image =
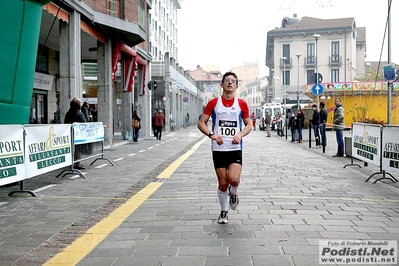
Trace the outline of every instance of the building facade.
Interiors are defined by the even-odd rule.
[[[132,110],[138,110],[139,115],[142,119],[142,133],[146,136],[150,131],[150,99],[146,85],[150,78],[150,63],[153,57],[149,52],[148,41],[148,18],[151,1],[139,0],[117,0],[99,1],[85,0],[81,1],[63,0],[54,0],[43,7],[37,60],[29,123],[63,123],[64,117],[69,108],[70,101],[76,97],[88,102],[93,110],[97,110],[97,121],[102,122],[106,125],[105,136],[105,143],[112,145],[113,135],[131,129]],[[40,86],[43,80],[48,86]]]
[[[157,89],[152,92],[152,108],[151,113],[154,114],[158,110],[163,110],[166,121],[166,129],[169,129],[171,120],[173,120],[176,128],[186,127],[187,123],[186,119],[189,117],[188,125],[196,122],[195,118],[202,111],[203,91],[196,87],[195,80],[178,64],[178,10],[181,9],[181,0],[153,0],[153,7],[150,11],[150,28],[149,37],[150,51],[153,56],[153,60],[151,70],[151,80],[156,82],[158,85]]]
[[[321,19],[309,17],[297,18],[295,14],[293,18],[286,17],[282,21],[281,27],[268,32],[267,36],[266,59],[266,66],[269,66],[271,76],[269,86],[273,93],[275,99],[282,99],[286,98],[293,99],[305,97],[304,85],[316,83],[316,73],[319,73],[319,82],[328,82],[349,82],[353,80],[358,76],[364,75],[365,71],[364,65],[366,53],[366,32],[365,28],[358,28],[354,18],[326,19]]]
[[[90,0],[32,0],[36,4],[28,7],[39,12],[31,22],[37,24],[39,41],[28,38],[31,43],[23,43],[35,53],[27,58],[27,53],[19,55],[26,67],[22,67],[22,71],[32,70],[28,76],[28,86],[24,85],[26,106],[19,107],[23,114],[18,121],[6,120],[2,123],[32,123],[36,124],[63,123],[64,117],[69,108],[71,100],[76,97],[88,102],[92,110],[97,113],[97,120],[105,125],[105,143],[112,145],[114,134],[122,135],[127,130],[131,130],[132,113],[136,109],[141,120],[141,136],[151,136],[151,126],[154,104],[161,103],[155,108],[175,110],[167,101],[170,91],[165,91],[178,81],[183,85],[175,102],[194,103],[195,112],[200,112],[202,104],[202,93],[198,93],[193,80],[188,78],[176,62],[177,52],[176,14],[180,4],[180,0],[163,0],[159,1],[143,0],[106,0],[102,1]],[[163,60],[163,68],[167,69],[157,90],[148,88],[153,81],[151,72],[153,59],[164,59],[167,54],[168,60]],[[2,4],[13,13],[18,13],[24,7],[23,2],[10,1]],[[167,114],[175,117],[182,116],[189,112],[180,107],[176,113]],[[150,12],[153,8],[159,16],[159,21],[153,24]],[[29,32],[23,30],[16,19],[14,32]],[[3,25],[15,21],[10,17],[6,17]],[[4,43],[4,47],[11,47],[14,42],[10,40],[10,44]],[[155,38],[161,41],[158,43],[151,40]],[[15,39],[22,39],[16,34]],[[159,31],[160,24],[164,28]],[[16,103],[22,101],[16,98]],[[176,124],[183,126],[183,122]],[[153,69],[158,70],[157,65]]]

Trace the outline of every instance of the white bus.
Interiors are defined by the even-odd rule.
[[[287,99],[286,102],[286,106],[285,104],[286,110],[287,115],[293,111],[296,115],[298,111],[298,102],[295,98],[295,100],[291,99]],[[300,99],[300,108],[302,109],[308,106],[312,103],[312,101],[309,97],[309,99]],[[284,111],[284,104],[282,104],[283,108]]]
[[[262,106],[261,115],[261,122],[259,126],[261,130],[264,130],[262,121],[264,121],[266,112],[267,110],[270,115],[272,120],[271,123],[272,131],[274,128],[274,126],[276,122],[276,119],[277,115],[282,114],[284,109],[283,110],[283,105],[280,103],[267,103]]]
[[[268,111],[272,118],[272,119],[276,117],[278,115],[276,114],[281,114],[283,111],[283,105],[280,103],[267,103],[263,105],[262,108],[261,112],[263,120],[265,117],[266,111]]]

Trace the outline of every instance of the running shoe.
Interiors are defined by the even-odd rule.
[[[230,191],[229,194],[230,199],[229,201],[230,207],[232,210],[236,210],[239,203],[239,200],[237,194],[230,194]]]
[[[218,223],[221,224],[227,224],[228,222],[228,212],[226,211],[221,211],[220,215],[218,219]]]

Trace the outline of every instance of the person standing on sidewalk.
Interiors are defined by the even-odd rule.
[[[321,143],[322,147],[323,147],[327,146],[326,127],[327,120],[328,116],[328,113],[325,107],[325,102],[320,102],[320,128],[319,126],[321,138]]]
[[[271,137],[271,114],[270,116],[269,111],[266,111],[265,114],[265,122],[267,134],[267,137]]]
[[[132,122],[133,132],[133,140],[134,142],[138,142],[139,135],[139,131],[141,128],[141,120],[138,114],[137,110],[134,110]]]
[[[210,100],[206,106],[197,126],[200,131],[212,140],[211,148],[214,166],[218,181],[218,188],[217,192],[221,208],[221,212],[217,223],[224,224],[228,223],[228,204],[232,210],[236,209],[239,202],[237,194],[237,190],[240,183],[240,177],[242,169],[242,138],[251,132],[252,126],[248,106],[245,101],[234,96],[238,86],[238,78],[236,74],[232,72],[228,72],[223,75],[221,86],[223,90],[222,96]],[[212,130],[209,130],[206,124],[211,116],[212,118]]]
[[[318,110],[317,110],[318,108],[316,104],[313,104],[312,107],[313,111],[314,111],[311,123],[312,123],[315,139],[316,144],[314,148],[321,148],[320,141],[319,127],[320,123],[320,114]]]
[[[292,112],[288,122],[288,129],[292,130],[291,131],[292,138],[291,143],[295,143],[296,141],[296,119],[295,114],[296,113]]]
[[[302,143],[303,141],[302,135],[302,131],[304,124],[304,122],[305,118],[304,113],[302,109],[301,109],[299,110],[298,111],[297,118],[297,122],[298,138],[298,143]]]
[[[84,123],[87,122],[86,119],[84,115],[81,111],[81,100],[75,96],[70,103],[70,108],[65,115],[64,122],[66,124],[80,123]],[[84,170],[85,168],[81,163],[81,153],[83,149],[88,146],[85,144],[79,144],[74,146],[74,168],[80,170]]]
[[[341,100],[339,97],[335,99],[335,105],[336,105],[334,109],[333,128],[336,132],[336,138],[338,146],[337,153],[332,157],[343,157],[344,155],[344,142],[343,138],[344,124],[344,109],[342,103],[341,105]]]
[[[155,120],[156,136],[157,140],[161,140],[162,134],[162,129],[164,125],[165,119],[165,118],[163,114],[162,110],[159,110],[155,116]]]

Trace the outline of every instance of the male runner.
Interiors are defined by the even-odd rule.
[[[223,75],[221,86],[223,90],[222,96],[213,99],[209,101],[198,123],[198,127],[201,132],[213,140],[211,147],[215,171],[218,179],[218,196],[221,207],[221,212],[218,221],[221,224],[228,224],[228,197],[230,197],[229,203],[232,210],[236,209],[239,202],[238,200],[237,191],[240,182],[240,178],[242,167],[242,138],[251,132],[252,126],[250,120],[248,105],[244,100],[236,98],[234,94],[238,86],[238,79],[236,74],[232,72],[228,72]],[[210,116],[212,116],[212,130],[209,130],[206,124]]]

